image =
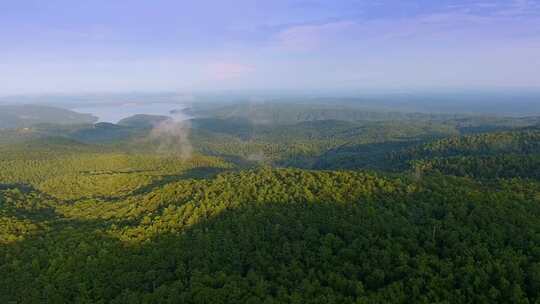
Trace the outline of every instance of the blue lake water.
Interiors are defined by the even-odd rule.
[[[72,110],[81,113],[91,114],[98,117],[98,122],[103,122],[116,123],[121,120],[128,117],[139,114],[158,115],[170,116],[178,120],[184,120],[190,118],[181,111],[188,107],[178,103],[125,103],[123,104],[105,104],[82,106],[71,109]]]

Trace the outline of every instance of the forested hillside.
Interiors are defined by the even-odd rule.
[[[536,118],[512,118],[394,113],[339,114],[342,108],[304,112],[300,105],[268,122],[253,122],[240,111],[238,115],[221,115],[217,108],[206,107],[205,116],[169,125],[156,137],[166,117],[139,115],[116,124],[34,125],[27,130],[0,129],[0,303],[535,303],[540,301],[540,134]]]
[[[96,121],[96,117],[88,114],[83,114],[60,108],[39,105],[0,105],[0,129],[7,128],[26,128],[41,123],[70,124],[75,124],[92,123]]]

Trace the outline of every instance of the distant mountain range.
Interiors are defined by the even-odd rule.
[[[0,105],[0,128],[23,128],[32,126],[37,124],[50,123],[66,125],[73,124],[87,124],[97,122],[97,117],[89,114],[83,114],[65,109],[40,105]]]

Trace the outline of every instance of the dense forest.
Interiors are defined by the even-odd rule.
[[[7,128],[21,128],[30,127],[36,124],[43,123],[53,123],[66,125],[80,123],[94,123],[98,118],[88,114],[83,114],[68,110],[55,107],[40,105],[4,105],[0,104],[0,129]]]
[[[0,303],[540,303],[540,117],[526,118],[386,112],[344,106],[264,103],[260,104],[201,105],[188,110],[193,116],[189,121],[173,122],[162,116],[138,115],[114,124],[80,120],[60,125],[40,120],[28,125],[10,125],[0,131]]]

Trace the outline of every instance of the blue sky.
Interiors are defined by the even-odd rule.
[[[287,89],[309,90],[318,89],[346,90],[355,89],[481,87],[527,87],[540,88],[540,2],[532,0],[493,1],[489,0],[450,1],[446,0],[375,0],[371,1],[309,0],[298,1],[272,0],[261,1],[233,0],[224,1],[142,0],[99,0],[83,1],[61,0],[0,1],[0,95],[25,93],[115,91],[177,91]]]

